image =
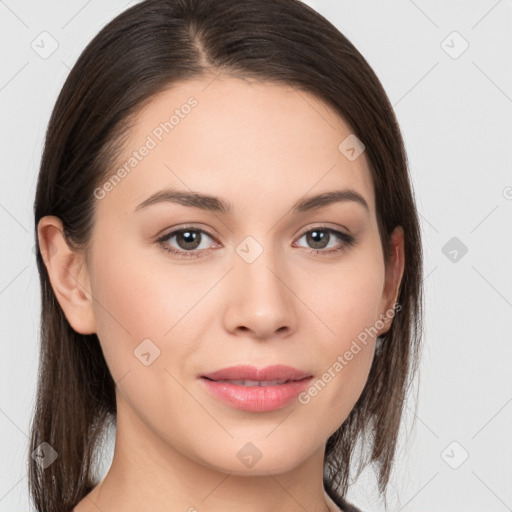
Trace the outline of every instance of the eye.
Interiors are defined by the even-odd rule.
[[[213,235],[202,229],[190,227],[185,227],[172,231],[160,237],[157,241],[165,251],[171,253],[180,258],[193,258],[200,257],[202,252],[209,250],[213,244],[208,243],[208,239],[215,240]],[[304,233],[298,241],[292,245],[296,247],[298,242],[305,237],[307,243],[313,247],[306,248],[310,253],[321,255],[326,255],[338,253],[355,244],[355,238],[343,232],[327,227],[316,227]],[[173,240],[178,247],[173,246]],[[215,241],[218,247],[222,245]],[[336,245],[336,238],[338,242]]]
[[[157,240],[165,251],[172,253],[179,257],[191,258],[200,256],[198,252],[208,249],[208,244],[203,244],[204,241],[208,239],[213,239],[212,235],[201,229],[189,227],[190,228],[185,227],[170,232]],[[178,248],[173,247],[168,242],[175,238],[175,242],[178,246]]]
[[[317,227],[305,232],[298,241],[305,238],[307,244],[312,245],[308,252],[320,255],[327,255],[340,252],[353,245],[354,245],[355,241],[354,237],[345,233],[331,228],[323,227]],[[335,242],[338,238],[338,243],[333,246],[330,242]]]

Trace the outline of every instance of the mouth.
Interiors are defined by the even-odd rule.
[[[258,369],[254,367],[246,365],[226,368],[206,375],[201,375],[199,379],[210,396],[234,408],[254,412],[267,412],[280,409],[291,404],[301,392],[305,390],[313,376],[307,373],[288,366],[276,365]]]
[[[216,380],[205,377],[201,377],[207,380],[214,382],[223,383],[228,383],[233,385],[242,386],[258,386],[263,387],[280,385],[285,384],[292,382],[299,382],[303,380],[309,379],[309,376],[302,379],[289,379],[267,380],[239,380],[224,379]]]
[[[238,365],[224,368],[210,373],[202,374],[201,377],[218,382],[221,381],[233,383],[240,385],[261,385],[268,386],[272,385],[283,384],[289,381],[297,381],[312,376],[311,374],[290,366],[284,365],[273,365],[260,368],[249,365]]]

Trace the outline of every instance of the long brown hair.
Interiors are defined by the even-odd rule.
[[[419,226],[402,137],[391,105],[375,73],[354,46],[328,20],[298,0],[146,0],[126,10],[105,26],[83,51],[62,88],[49,121],[34,204],[37,263],[41,286],[41,349],[36,403],[32,422],[30,453],[45,441],[59,453],[58,461],[45,468],[29,457],[29,488],[36,508],[42,512],[70,511],[98,482],[93,474],[95,457],[106,428],[116,417],[115,387],[96,335],[80,335],[70,326],[53,292],[39,248],[37,229],[40,218],[51,214],[61,218],[68,243],[73,247],[87,249],[94,221],[95,203],[93,192],[109,175],[137,111],[155,95],[177,82],[213,74],[252,77],[265,81],[290,85],[318,96],[348,122],[354,134],[364,143],[375,191],[377,217],[385,263],[389,261],[390,236],[395,226],[402,226],[405,233],[405,267],[397,301],[401,307],[388,331],[379,341],[366,386],[348,418],[328,440],[325,453],[324,484],[330,496],[339,504],[348,489],[351,460],[357,440],[364,440],[369,463],[374,463],[378,471],[379,492],[384,496],[394,459],[405,395],[417,370],[422,328],[422,251]]]

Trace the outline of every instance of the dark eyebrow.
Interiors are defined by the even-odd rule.
[[[195,192],[180,191],[175,189],[165,189],[155,193],[141,203],[135,208],[134,212],[141,210],[157,203],[168,202],[174,203],[229,215],[233,210],[232,204],[216,197]],[[369,207],[367,202],[362,195],[352,189],[339,190],[322,193],[299,200],[292,208],[292,212],[303,212],[323,207],[338,202],[352,201],[361,204],[369,213]]]
[[[308,197],[297,202],[292,209],[293,211],[302,212],[326,206],[338,202],[352,201],[360,204],[369,212],[369,207],[367,202],[362,195],[352,189],[344,189],[329,192],[321,193],[317,195]]]
[[[169,202],[221,213],[228,215],[232,210],[232,205],[216,197],[195,192],[189,192],[172,189],[165,189],[155,193],[141,203],[135,208],[134,213],[140,210],[161,202]]]

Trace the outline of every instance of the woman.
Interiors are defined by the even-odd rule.
[[[421,332],[421,239],[402,139],[392,108],[375,74],[353,45],[326,19],[296,0],[145,0],[119,15],[95,37],[76,62],[59,96],[49,124],[34,205],[38,262],[42,291],[41,363],[31,440],[30,487],[38,511],[189,510],[358,511],[345,498],[357,441],[364,443],[357,467],[373,462],[378,468],[379,491],[384,495],[391,471],[405,392],[417,366]],[[101,482],[95,470],[108,425],[116,426],[114,457]]]

